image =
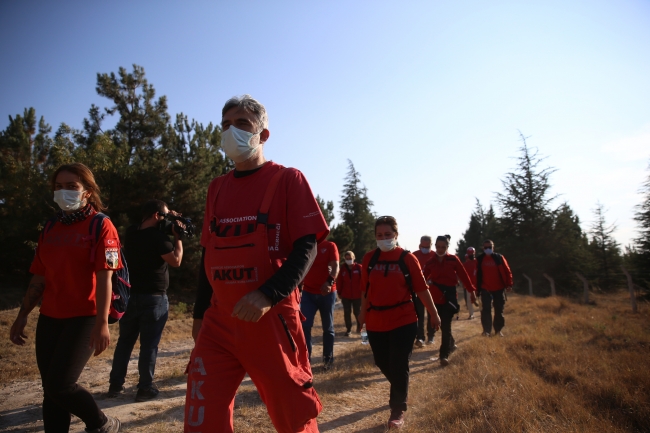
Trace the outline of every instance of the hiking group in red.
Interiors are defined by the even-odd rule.
[[[346,338],[355,332],[366,336],[376,365],[390,383],[388,428],[400,429],[404,424],[408,403],[410,358],[414,349],[435,343],[435,334],[440,331],[439,364],[446,367],[457,347],[451,327],[460,310],[456,286],[463,285],[468,308],[480,298],[483,336],[503,335],[506,293],[512,289],[512,274],[505,257],[495,252],[493,240],[485,240],[479,257],[473,247],[468,248],[464,263],[449,251],[450,236],[422,236],[418,250],[412,253],[398,246],[399,224],[393,216],[381,216],[375,220],[374,232],[377,248],[367,252],[358,264],[354,252],[344,251],[341,258],[336,244],[327,240],[329,228],[304,174],[265,159],[264,146],[270,136],[266,108],[249,95],[229,99],[222,109],[221,147],[235,168],[211,181],[208,189],[201,235],[201,262],[191,333],[195,343],[188,362],[184,417],[185,433],[232,432],[235,394],[247,374],[255,385],[278,433],[319,432],[317,418],[323,408],[313,376],[312,333],[315,315],[319,313],[323,331],[322,371],[335,368],[334,312],[337,298],[342,301]],[[166,215],[174,213],[160,199],[145,202],[141,224],[129,229],[124,257],[116,228],[104,214],[99,189],[89,168],[77,163],[61,166],[51,179],[54,199],[61,209],[41,233],[30,272],[34,275],[9,337],[14,344],[25,345],[27,316],[41,302],[36,335],[36,356],[44,390],[43,419],[45,432],[69,431],[72,414],[83,420],[87,432],[112,433],[120,431],[122,422],[99,409],[92,395],[76,383],[91,355],[101,354],[110,344],[109,322],[120,318],[120,334],[110,378],[109,397],[122,396],[128,360],[139,334],[141,343],[137,402],[155,398],[159,394],[152,382],[158,345],[167,317],[167,265],[180,266],[182,258],[181,225],[173,227],[174,244],[161,232]],[[130,285],[126,266],[133,256],[132,301],[125,311],[112,312],[120,302],[127,303],[114,287]]]

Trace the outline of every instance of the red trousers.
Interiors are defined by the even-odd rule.
[[[300,314],[291,303],[284,301],[274,307],[256,323],[244,322],[212,305],[205,314],[200,332],[190,360],[185,410],[185,433],[233,433],[233,419],[234,397],[246,373],[250,376],[267,408],[275,429],[280,433],[318,432],[316,418],[322,409],[321,403],[313,386],[305,339],[302,330]]]

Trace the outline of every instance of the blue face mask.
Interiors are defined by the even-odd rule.
[[[260,143],[254,146],[250,144],[251,140],[262,132],[255,134],[237,128],[231,125],[227,130],[222,132],[221,137],[221,146],[228,157],[236,163],[241,163],[252,157],[260,147]]]
[[[484,249],[484,253],[488,255],[491,255],[493,252],[494,251],[490,248],[486,248],[488,249]]]
[[[430,248],[420,248],[421,252],[426,255],[427,254],[429,254],[431,250]]]

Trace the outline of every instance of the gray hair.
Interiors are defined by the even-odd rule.
[[[225,104],[222,110],[222,117],[233,108],[239,108],[253,114],[257,120],[257,126],[262,129],[268,129],[268,116],[265,107],[259,102],[251,96],[247,94],[246,95],[231,97]]]
[[[423,235],[425,236],[422,236],[420,240],[421,242],[423,241],[427,241],[432,242],[432,237],[428,235]]]

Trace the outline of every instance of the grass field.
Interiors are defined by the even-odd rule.
[[[482,337],[479,320],[458,320],[453,325],[459,348],[450,359],[451,365],[443,369],[430,358],[437,356],[437,345],[415,350],[411,366],[412,376],[405,432],[650,432],[650,307],[646,301],[639,301],[639,313],[632,315],[626,293],[592,296],[596,303],[583,305],[564,298],[534,298],[512,295],[507,303],[505,337]],[[369,348],[358,343],[358,339],[337,338],[336,369],[322,373],[315,364],[315,385],[325,408],[319,419],[320,431],[355,432],[384,432],[387,417],[388,384],[373,363]],[[156,374],[163,397],[155,406],[137,406],[131,421],[125,422],[125,431],[142,432],[182,432],[183,381],[182,366],[188,355],[187,351],[178,356],[178,362],[172,364],[173,357],[166,358]],[[261,401],[251,381],[245,381],[240,388],[236,401],[235,428],[237,432],[259,432],[274,431]],[[0,344],[0,388],[38,378],[32,349],[19,350],[4,337]],[[161,346],[187,340],[191,322],[181,307],[169,322]],[[16,312],[15,309],[0,312],[0,321],[5,336]],[[112,354],[108,353],[88,363],[91,370],[104,369]],[[338,309],[336,316],[337,336],[343,332],[341,313]],[[27,333],[33,336],[34,313]],[[105,406],[100,402],[109,414],[116,406]],[[36,424],[30,431],[41,431]],[[104,388],[106,380],[102,378],[100,388]]]

